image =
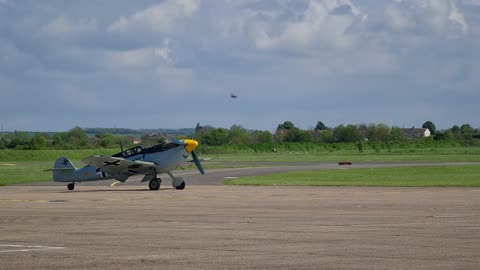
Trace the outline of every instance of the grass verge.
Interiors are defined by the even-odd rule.
[[[38,182],[43,181],[52,180],[52,172],[46,172],[43,170],[48,169],[53,167],[52,162],[23,162],[19,163],[13,162],[0,162],[0,186],[16,184],[21,183],[25,183]]]
[[[330,153],[314,154],[307,152],[290,152],[288,153],[249,153],[227,154],[217,154],[201,155],[201,157],[212,157],[214,162],[254,162],[258,161],[281,162],[337,162],[341,161],[362,162],[480,162],[480,155],[476,154],[437,154],[433,153],[415,154],[363,154],[355,153]]]
[[[120,150],[116,149],[79,149],[77,150],[0,150],[0,162],[34,162],[38,161],[40,162],[49,161],[53,162],[58,158],[62,156],[66,156],[72,160],[81,160],[87,157],[95,155],[110,155],[114,154]]]
[[[336,162],[341,161],[364,162],[470,162],[480,162],[480,150],[467,148],[454,148],[450,149],[427,149],[422,152],[408,153],[376,153],[372,152],[364,153],[358,153],[358,151],[348,150],[340,150],[332,152],[327,151],[323,152],[293,151],[274,153],[245,153],[241,152],[233,153],[222,153],[198,154],[202,158],[213,157],[215,162],[253,162],[260,161],[283,162]],[[0,150],[0,162],[33,162],[54,161],[61,156],[65,156],[73,160],[81,160],[87,157],[95,155],[111,155],[119,151],[118,149],[81,149],[77,150]]]
[[[480,165],[467,165],[465,166],[422,166],[391,168],[373,168],[351,169],[323,170],[304,171],[296,172],[282,173],[260,176],[244,177],[236,179],[228,179],[223,182],[227,185],[260,185],[264,186],[275,185],[308,186],[370,186],[393,187],[480,187]]]

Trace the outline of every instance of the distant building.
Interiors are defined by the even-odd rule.
[[[418,138],[422,138],[431,136],[431,133],[429,129],[427,128],[417,128],[411,127],[413,128],[406,128],[402,129],[404,133],[406,138],[411,138],[409,139]]]
[[[93,145],[97,145],[101,140],[101,139],[95,136],[90,136],[89,138],[88,136],[89,143]]]

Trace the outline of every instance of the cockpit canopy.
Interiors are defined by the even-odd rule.
[[[143,154],[148,154],[152,153],[161,152],[178,147],[179,145],[178,143],[170,142],[172,143],[160,144],[156,145],[146,148],[145,147],[141,145],[127,149],[121,152],[114,154],[113,157],[129,158],[130,157]]]
[[[130,148],[129,148],[123,151],[113,155],[113,157],[121,157],[126,158],[137,155],[142,154],[142,152],[145,148],[146,147],[139,145],[141,146],[137,146]]]

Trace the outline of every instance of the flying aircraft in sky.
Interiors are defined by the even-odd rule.
[[[238,98],[238,96],[232,93],[230,95],[231,98]]]
[[[157,174],[167,173],[172,180],[172,186],[179,191],[185,188],[185,180],[181,177],[176,177],[172,174],[172,170],[190,163],[194,163],[201,174],[205,173],[200,160],[197,156],[194,150],[198,145],[198,141],[194,140],[192,135],[192,139],[178,140],[174,139],[170,142],[156,145],[150,147],[138,146],[127,149],[111,156],[91,156],[81,161],[86,164],[83,168],[77,169],[71,161],[66,157],[61,157],[57,159],[54,165],[53,172],[53,178],[55,182],[63,182],[68,183],[67,190],[73,190],[77,182],[105,180],[108,179],[116,179],[117,181],[124,182],[131,176],[136,175],[145,175],[140,182],[145,182],[149,181],[149,186],[150,190],[159,190],[161,181]],[[195,131],[199,128],[198,123]],[[188,160],[191,154],[192,159]]]

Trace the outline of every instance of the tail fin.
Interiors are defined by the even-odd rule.
[[[56,161],[54,165],[53,172],[53,177],[54,181],[59,182],[66,182],[70,181],[73,174],[77,169],[70,160],[66,157],[61,157],[56,160]]]

